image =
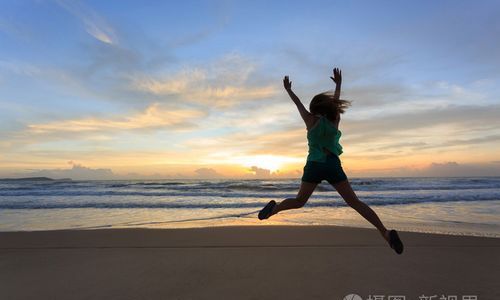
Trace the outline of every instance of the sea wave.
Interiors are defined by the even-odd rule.
[[[28,196],[32,190],[32,196],[47,195],[59,195],[63,194],[72,195],[82,195],[87,190],[123,195],[127,193],[131,194],[138,193],[146,193],[150,190],[164,192],[170,192],[175,191],[184,193],[188,195],[192,192],[215,192],[221,193],[238,191],[245,192],[261,192],[265,193],[286,192],[297,192],[300,187],[300,180],[225,180],[203,181],[67,181],[0,181],[0,196]],[[500,189],[500,177],[490,178],[402,178],[370,179],[349,179],[354,191],[439,191],[468,190],[473,189],[477,190]],[[335,191],[334,187],[325,182],[316,187],[316,192],[324,192]]]
[[[60,209],[83,208],[112,209],[132,209],[141,208],[164,209],[217,209],[240,208],[262,208],[267,201],[264,201],[220,202],[205,202],[201,203],[189,202],[153,201],[144,202],[142,201],[121,201],[117,202],[109,201],[68,201],[64,202],[58,201],[4,201],[0,202],[0,209]],[[498,201],[498,198],[486,198],[482,197],[478,198],[460,199],[421,198],[405,199],[389,199],[378,197],[371,197],[362,201],[369,205],[375,206],[404,205],[422,203],[470,202]],[[343,201],[338,199],[334,200],[331,199],[327,200],[314,199],[309,201],[305,206],[312,207],[345,207],[348,205]]]
[[[101,181],[43,180],[8,180],[4,181],[0,180],[0,209],[38,209],[71,208],[189,208],[195,209],[212,208],[261,207],[263,202],[273,199],[278,200],[295,197],[301,185],[297,180],[162,180],[153,181],[141,180]],[[420,203],[464,201],[492,201],[500,199],[500,177],[482,177],[478,178],[357,178],[349,180],[360,199],[370,205],[390,205]],[[330,184],[319,184],[308,204],[312,206],[344,206],[345,204]]]

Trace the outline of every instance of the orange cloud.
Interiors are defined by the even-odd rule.
[[[153,104],[147,108],[144,112],[128,117],[117,119],[84,118],[82,119],[57,121],[46,123],[29,125],[28,130],[32,133],[73,132],[103,131],[118,130],[129,130],[146,129],[166,127],[182,130],[194,126],[196,126],[188,121],[193,118],[199,118],[207,114],[203,111],[188,109],[163,109],[157,104]]]

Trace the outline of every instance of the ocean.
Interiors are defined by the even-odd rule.
[[[130,180],[104,181],[50,180],[37,179],[33,180],[0,180],[0,231],[24,231],[70,229],[129,228],[139,227],[156,228],[173,228],[248,225],[330,225],[375,228],[347,205],[332,187],[325,181],[319,185],[304,208],[279,213],[264,222],[257,219],[257,213],[271,198],[277,201],[296,196],[301,179],[257,180]],[[387,227],[405,231],[500,237],[500,177],[456,178],[352,178],[350,182],[359,199],[372,207]]]

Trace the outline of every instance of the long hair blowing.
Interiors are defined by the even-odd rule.
[[[351,105],[351,101],[347,100],[337,99],[334,98],[334,93],[327,91],[314,96],[310,103],[310,113],[314,114],[314,115],[318,114],[323,115],[330,119],[335,119],[338,114],[343,114],[347,108]]]

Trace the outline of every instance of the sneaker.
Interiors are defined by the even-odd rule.
[[[258,217],[261,221],[262,220],[269,218],[270,215],[276,204],[277,203],[273,200],[272,200],[259,212]]]

